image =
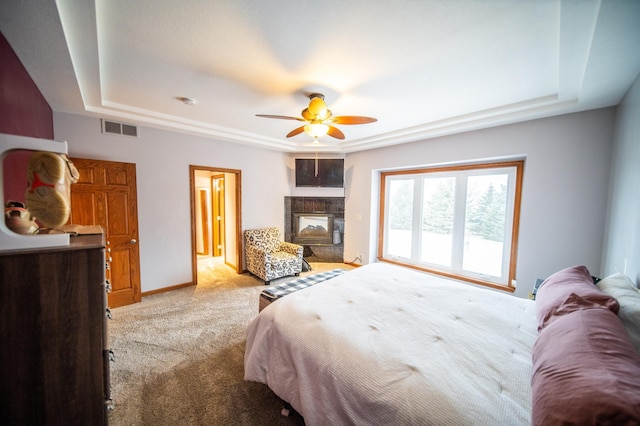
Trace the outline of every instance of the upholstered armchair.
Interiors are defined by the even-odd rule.
[[[278,228],[272,227],[268,228],[247,230],[244,231],[246,263],[247,268],[251,273],[264,280],[265,284],[269,284],[271,280],[290,275],[298,276],[302,270],[303,256],[303,246],[287,242],[280,241],[280,234]]]

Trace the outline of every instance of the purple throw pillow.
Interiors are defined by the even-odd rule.
[[[572,295],[576,295],[586,300],[588,305],[593,304],[603,305],[616,314],[619,308],[618,302],[612,297],[601,291],[598,287],[594,285],[591,275],[585,266],[575,266],[558,271],[545,280],[539,289],[536,296],[536,313],[539,331],[546,326],[558,309],[566,303],[568,298]],[[566,305],[564,310],[574,308],[580,310],[583,306],[579,303]]]
[[[640,356],[631,343],[622,324],[614,313],[606,307],[574,296],[570,303],[578,304],[582,309],[560,311],[558,315],[541,330],[533,348],[532,407],[532,424],[549,426],[571,424],[640,425]]]

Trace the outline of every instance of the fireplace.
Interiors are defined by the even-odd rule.
[[[333,244],[333,229],[334,215],[329,213],[293,213],[293,229],[292,238],[293,242],[301,245],[308,244]]]
[[[343,242],[344,228],[344,197],[285,197],[284,234],[285,241],[297,243],[304,246],[304,258],[310,262],[343,262],[344,258]],[[310,232],[300,232],[305,229]]]

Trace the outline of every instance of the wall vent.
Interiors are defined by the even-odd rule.
[[[102,128],[102,133],[106,133],[115,134],[134,137],[138,137],[138,133],[137,126],[106,120],[101,120]]]

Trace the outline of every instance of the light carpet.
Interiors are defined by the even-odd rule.
[[[141,303],[113,309],[113,318],[109,323],[110,345],[115,354],[115,362],[111,363],[111,383],[115,409],[109,413],[110,425],[303,425],[303,419],[294,412],[288,418],[281,415],[282,402],[266,385],[244,381],[244,355],[246,331],[249,322],[257,315],[260,293],[265,287],[262,281],[249,274],[238,275],[222,263],[211,263],[206,271],[199,273],[199,285],[145,297]],[[302,273],[303,276],[338,268],[351,269],[349,265],[338,263],[312,263],[312,271]],[[288,277],[271,282],[277,284],[296,278]]]

